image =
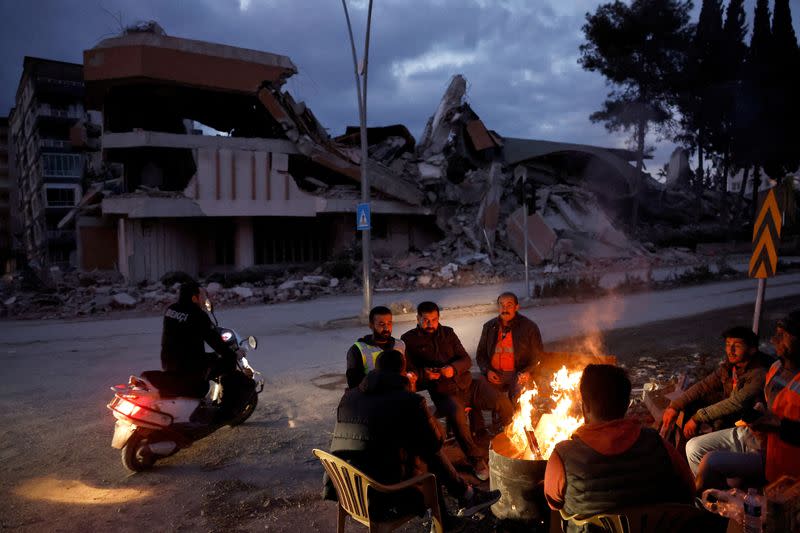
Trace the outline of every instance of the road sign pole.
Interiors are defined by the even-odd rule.
[[[758,334],[760,325],[766,286],[766,280],[766,278],[759,279],[758,284],[755,308],[752,329],[755,334]]]
[[[514,174],[515,180],[519,182],[521,193],[522,215],[523,249],[525,284],[525,300],[531,299],[531,295],[529,275],[529,270],[528,249],[529,245],[528,238],[528,217],[526,192],[526,186],[527,168],[521,164],[514,169]]]

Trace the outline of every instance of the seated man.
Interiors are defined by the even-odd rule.
[[[771,341],[780,359],[772,365],[767,374],[764,390],[767,405],[761,417],[750,422],[748,426],[765,445],[758,451],[743,450],[713,451],[704,456],[699,466],[696,481],[698,492],[708,488],[727,488],[727,479],[744,478],[752,482],[759,481],[773,482],[783,475],[800,476],[800,310],[795,310],[777,323],[776,332]]]
[[[369,327],[372,333],[361,338],[349,348],[346,357],[347,366],[346,373],[348,388],[352,388],[358,386],[368,372],[374,369],[377,358],[385,350],[397,350],[405,355],[405,345],[402,340],[392,337],[392,313],[389,308],[382,306],[376,306],[369,312]]]
[[[418,326],[401,336],[406,345],[410,379],[418,379],[417,386],[418,390],[428,390],[431,399],[439,412],[446,417],[462,450],[472,464],[476,475],[481,480],[488,480],[489,473],[485,458],[487,452],[476,445],[465,410],[466,407],[483,410],[491,410],[498,414],[500,423],[504,425],[510,421],[513,415],[513,407],[508,397],[490,386],[483,378],[473,379],[470,370],[472,361],[452,328],[439,324],[439,307],[434,302],[421,302],[417,309]]]
[[[662,429],[666,430],[676,419],[679,411],[692,408],[696,411],[683,426],[683,434],[689,441],[686,446],[686,454],[690,467],[695,475],[702,456],[715,449],[730,449],[734,451],[747,451],[758,444],[746,427],[733,427],[735,422],[743,418],[752,418],[752,410],[755,404],[763,400],[764,381],[770,362],[769,358],[758,350],[758,337],[749,327],[739,326],[724,331],[726,359],[713,373],[691,387],[678,398],[672,401],[663,414]],[[698,437],[698,426],[702,423],[711,424],[716,431]]]
[[[459,475],[443,452],[443,438],[439,424],[432,416],[423,397],[410,391],[410,383],[405,375],[405,359],[399,351],[391,350],[382,353],[377,360],[377,369],[370,372],[358,387],[346,391],[339,404],[331,449],[332,453],[346,460],[380,483],[394,484],[418,475],[418,460],[424,462],[428,470],[435,474],[438,482],[446,487],[450,495],[457,498],[462,509],[459,514],[469,515],[496,502],[500,496],[499,491],[484,492],[467,484]],[[407,495],[406,502],[383,502],[379,496],[370,500],[370,516],[386,513],[389,507],[403,506],[405,510],[415,509],[416,495],[412,492]],[[439,500],[445,523],[449,520],[440,489]]]
[[[508,393],[512,399],[517,396],[520,388],[527,384],[533,371],[540,362],[543,351],[541,335],[537,324],[518,312],[520,306],[516,295],[511,292],[503,292],[497,299],[499,316],[490,320],[484,324],[476,352],[476,361],[487,381],[500,390]]]
[[[660,437],[657,431],[643,427],[636,420],[624,418],[630,401],[631,384],[624,370],[616,366],[589,364],[584,371],[579,383],[585,424],[576,431],[569,440],[557,444],[547,463],[544,484],[545,496],[551,508],[571,517],[586,517],[623,507],[657,503],[691,503],[694,490],[693,478],[686,464],[676,451]],[[570,521],[570,531],[577,531],[576,526]]]

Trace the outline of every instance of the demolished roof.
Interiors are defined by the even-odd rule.
[[[550,141],[504,137],[504,159],[507,164],[512,165],[554,154],[568,154],[581,153],[598,158],[609,165],[628,181],[630,186],[635,186],[638,182],[635,168],[627,162],[635,159],[635,155],[632,151],[621,149],[599,147],[588,145]]]
[[[281,92],[277,87],[267,84],[258,91],[258,98],[271,115],[283,128],[288,139],[295,143],[301,153],[316,163],[359,182],[361,181],[360,154],[346,146],[331,139],[324,129],[304,103],[296,103],[287,92]],[[416,183],[371,159],[366,162],[370,181],[370,187],[387,195],[413,205],[421,205],[424,198]]]

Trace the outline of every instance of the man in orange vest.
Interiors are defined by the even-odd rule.
[[[477,364],[490,384],[508,394],[513,399],[524,386],[530,381],[531,375],[541,361],[543,350],[542,338],[537,324],[518,312],[520,307],[517,296],[511,292],[503,292],[497,299],[499,315],[484,324],[476,352]]]
[[[698,490],[713,487],[725,488],[727,478],[745,478],[751,480],[765,479],[771,483],[783,475],[800,476],[800,310],[795,310],[777,323],[776,331],[771,341],[776,350],[779,360],[773,364],[767,375],[764,392],[767,403],[763,416],[748,424],[752,430],[761,435],[766,444],[760,453],[735,453],[722,451],[712,452],[706,455],[700,465],[696,482]]]

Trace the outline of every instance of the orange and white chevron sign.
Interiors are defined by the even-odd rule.
[[[778,261],[778,245],[780,238],[782,224],[782,217],[775,194],[773,189],[769,189],[762,203],[754,226],[752,242],[754,246],[749,268],[749,276],[753,278],[764,279],[775,275]]]

